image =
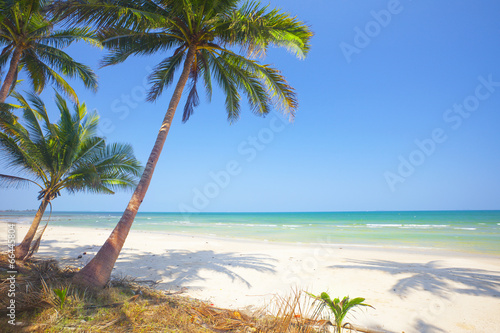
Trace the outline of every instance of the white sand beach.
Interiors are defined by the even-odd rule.
[[[317,295],[325,290],[333,297],[364,297],[375,309],[368,308],[357,311],[347,320],[362,326],[392,332],[497,332],[500,326],[500,257],[438,251],[425,249],[377,248],[328,244],[323,245],[289,244],[180,235],[157,232],[145,232],[132,230],[127,240],[115,267],[114,276],[132,276],[139,281],[150,280],[158,282],[157,288],[174,291],[185,290],[183,294],[207,301],[219,307],[239,309],[249,307],[254,309],[270,302],[275,294],[287,295],[295,286]],[[110,230],[67,227],[47,227],[39,252],[39,256],[52,256],[67,264],[83,265],[90,260],[109,235]],[[18,239],[26,233],[27,226],[21,224],[18,228]],[[81,259],[76,259],[85,252]]]

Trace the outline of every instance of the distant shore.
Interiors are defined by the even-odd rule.
[[[491,332],[500,326],[500,255],[481,255],[415,248],[392,248],[330,244],[287,244],[261,241],[239,240],[132,230],[117,262],[113,275],[117,277],[128,275],[140,281],[157,282],[157,288],[175,291],[183,290],[186,295],[208,301],[219,307],[234,308],[257,308],[270,303],[274,294],[285,295],[296,287],[315,293],[327,291],[333,296],[363,297],[376,308],[358,311],[351,320],[364,326],[395,332],[421,332],[441,329],[445,332]],[[50,226],[46,230],[38,255],[57,258],[63,264],[82,266],[92,258],[110,233],[111,229],[102,229]],[[27,230],[28,225],[17,225],[18,241]]]

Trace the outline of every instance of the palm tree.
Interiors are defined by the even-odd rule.
[[[60,112],[60,120],[56,123],[50,123],[45,105],[37,95],[30,94],[28,99],[34,107],[22,96],[14,92],[13,96],[17,99],[23,111],[23,125],[6,104],[0,106],[0,151],[3,161],[7,166],[16,170],[16,175],[0,174],[0,187],[17,187],[30,184],[34,184],[40,188],[38,198],[41,202],[30,228],[24,239],[16,248],[16,257],[22,259],[27,256],[45,210],[52,200],[58,196],[63,189],[71,193],[83,191],[95,193],[114,194],[113,190],[131,188],[135,187],[142,168],[134,156],[131,145],[120,144],[106,144],[105,139],[96,135],[99,117],[96,113],[87,114],[85,104],[75,104],[73,115],[65,100],[56,92],[56,105]]]
[[[275,9],[269,10],[258,3],[246,3],[238,7],[239,0],[138,0],[134,1],[103,0],[84,3],[80,1],[62,1],[57,4],[56,15],[62,15],[74,24],[90,21],[97,28],[101,28],[103,45],[112,52],[102,60],[105,66],[123,62],[131,55],[149,55],[154,53],[171,51],[154,69],[150,77],[151,88],[148,95],[150,101],[156,100],[173,81],[176,70],[181,71],[166,113],[153,148],[139,183],[123,215],[107,240],[96,255],[74,278],[77,283],[101,287],[106,284],[150,183],[155,168],[171,125],[184,88],[189,81],[189,91],[183,114],[183,121],[188,121],[199,101],[197,87],[198,81],[203,81],[207,95],[212,96],[212,77],[226,94],[225,104],[229,122],[237,121],[240,111],[240,91],[245,94],[253,112],[259,115],[267,115],[271,110],[273,105],[278,106],[292,118],[298,106],[293,88],[289,86],[279,71],[269,65],[261,64],[254,59],[253,55],[264,55],[269,45],[284,47],[299,57],[305,56],[309,49],[309,41],[312,35],[308,27],[294,17]]]
[[[85,86],[95,91],[97,87],[97,77],[89,67],[77,62],[61,49],[80,39],[94,45],[100,45],[90,28],[82,28],[76,27],[60,30],[54,30],[54,26],[58,21],[54,19],[49,19],[45,13],[50,0],[2,0],[0,4],[0,45],[3,49],[0,54],[0,69],[8,68],[2,85],[0,89],[0,103],[4,103],[16,83],[19,71],[24,69],[36,93],[40,93],[49,81],[77,102],[76,93],[59,73],[73,78],[77,77],[82,80]]]

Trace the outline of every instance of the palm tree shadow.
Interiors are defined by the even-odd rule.
[[[443,332],[446,333],[446,331],[434,325],[427,323],[420,319],[418,319],[415,324],[414,327],[417,332],[424,333],[439,333]]]
[[[178,290],[185,286],[190,286],[197,281],[204,281],[203,272],[215,272],[227,276],[234,282],[240,282],[250,288],[252,284],[235,270],[246,269],[264,273],[276,274],[275,265],[276,259],[264,254],[243,254],[231,252],[219,253],[209,250],[191,252],[186,250],[170,250],[163,254],[157,254],[149,252],[140,252],[124,248],[121,253],[115,265],[113,276],[130,276],[138,282],[145,281],[150,282],[164,289]],[[76,246],[60,246],[67,239],[63,238],[58,240],[43,240],[40,252],[34,258],[57,257],[62,266],[68,265],[81,268],[90,261],[100,247],[96,245]]]
[[[217,253],[211,250],[205,250],[192,252],[185,250],[171,250],[166,253],[161,255],[154,255],[155,258],[147,262],[143,262],[144,255],[130,255],[126,253],[120,257],[118,265],[122,262],[137,262],[133,269],[127,269],[127,273],[133,276],[142,277],[159,281],[158,285],[163,288],[170,289],[178,289],[184,286],[190,286],[197,281],[204,281],[203,271],[215,272],[226,276],[230,278],[232,282],[238,281],[244,284],[250,289],[251,283],[235,271],[235,269],[248,269],[264,273],[276,273],[275,266],[273,263],[277,260],[265,255],[255,254],[240,254],[231,252],[223,253]],[[154,256],[150,252],[148,256]]]
[[[446,298],[446,294],[450,291],[462,294],[487,296],[494,297],[500,297],[500,271],[490,271],[477,269],[454,267],[444,267],[440,266],[438,261],[432,261],[425,263],[403,263],[385,260],[349,260],[353,265],[339,265],[331,266],[328,268],[355,269],[360,269],[374,271],[382,271],[393,275],[404,274],[410,274],[409,277],[402,278],[391,288],[391,292],[399,294],[403,296],[409,294],[412,290],[421,289],[426,290],[442,297]],[[454,287],[457,282],[461,287]]]

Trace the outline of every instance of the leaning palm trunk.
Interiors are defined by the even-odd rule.
[[[5,78],[4,82],[0,90],[0,103],[4,103],[8,96],[11,90],[11,89],[16,77],[16,71],[17,73],[19,63],[23,52],[17,49],[16,48],[10,62],[10,66]]]
[[[25,259],[29,252],[33,239],[35,236],[41,220],[46,209],[50,201],[47,197],[44,197],[40,205],[33,221],[28,231],[23,240],[15,249],[15,255],[17,259]]]
[[[29,258],[35,254],[38,250],[41,242],[41,239],[47,227],[50,220],[50,215],[49,218],[42,229],[40,227],[33,239],[29,249],[28,254],[24,257],[24,261],[25,260]]]
[[[104,244],[93,259],[81,270],[75,275],[73,279],[75,283],[94,287],[104,287],[107,283],[111,275],[112,270],[127,237],[130,229],[140,206],[145,196],[153,175],[154,170],[162,150],[184,88],[187,82],[196,50],[196,46],[191,46],[186,57],[182,73],[176,86],[167,111],[158,134],[157,138],[139,183],[130,200],[125,211],[120,220]]]

